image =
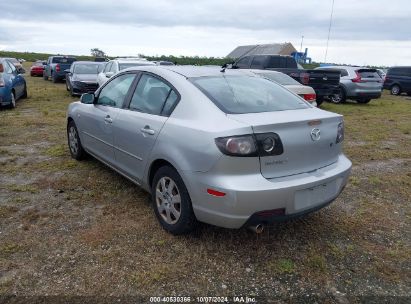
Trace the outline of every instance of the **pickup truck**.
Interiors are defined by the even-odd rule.
[[[310,86],[316,91],[316,100],[318,106],[323,102],[324,98],[339,93],[340,72],[336,71],[311,70],[307,70],[298,65],[295,59],[291,56],[275,55],[246,55],[236,60],[232,65],[232,68],[237,69],[251,69],[272,70],[281,72],[290,76],[302,84]]]
[[[47,81],[50,77],[53,83],[55,83],[64,79],[66,74],[65,70],[70,69],[71,65],[76,59],[75,57],[61,56],[50,56],[47,61],[47,65],[45,67],[43,74],[43,79]]]

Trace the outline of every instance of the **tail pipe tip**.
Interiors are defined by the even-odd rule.
[[[258,225],[253,225],[248,227],[249,229],[257,234],[258,234],[262,233],[264,229],[264,225],[262,224],[256,224]]]

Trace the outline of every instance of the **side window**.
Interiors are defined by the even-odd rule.
[[[108,62],[110,63],[107,63],[104,69],[104,73],[105,73],[109,71],[110,71],[111,66],[112,64],[112,62]]]
[[[348,76],[348,74],[347,70],[343,69],[340,70],[341,74],[341,77]]]
[[[178,99],[178,96],[174,90],[167,84],[161,80],[157,78],[147,74],[143,74],[141,78],[133,95],[129,108],[132,110],[134,110],[149,114],[160,115],[169,115],[174,106]]]
[[[280,57],[275,56],[271,56],[273,57],[270,57],[268,65],[269,68],[278,68],[280,65]]]
[[[127,95],[129,89],[135,77],[135,74],[123,74],[109,81],[106,86],[102,89],[99,95],[96,103],[102,105],[113,106],[111,107],[121,108],[123,104],[124,100]]]
[[[4,72],[7,74],[12,74],[12,70],[8,61],[4,61],[3,65],[4,69]]]
[[[250,58],[252,57],[247,56],[242,58],[236,63],[236,67],[241,68],[248,68],[249,66]]]
[[[252,63],[251,64],[251,69],[256,68],[262,68],[267,57],[265,56],[255,56],[253,59]]]
[[[116,66],[117,68],[117,66],[116,62],[112,62],[112,64],[110,68],[110,72],[116,73],[117,71]]]

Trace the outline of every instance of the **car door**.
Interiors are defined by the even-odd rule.
[[[23,93],[24,87],[24,80],[21,75],[18,74],[17,70],[14,65],[10,62],[6,60],[5,63],[6,68],[5,71],[9,76],[11,83],[11,85],[15,92],[15,98],[17,99],[21,97]]]
[[[128,73],[120,75],[109,81],[100,91],[96,97],[95,103],[90,105],[84,103],[80,119],[80,130],[83,143],[87,150],[104,161],[114,164],[115,160],[113,144],[113,127],[116,123],[116,119],[120,108],[122,107],[126,97],[136,75]]]
[[[154,75],[147,73],[142,73],[127,107],[121,111],[116,120],[116,124],[113,125],[115,152],[117,166],[125,173],[134,179],[140,182],[146,165],[148,157],[163,126],[179,98],[177,91],[168,83],[164,80]]]

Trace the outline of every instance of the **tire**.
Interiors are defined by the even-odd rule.
[[[12,90],[11,95],[11,102],[9,106],[9,108],[13,109],[16,108],[16,101],[15,94]]]
[[[372,100],[368,98],[363,98],[365,99],[358,99],[357,102],[361,104],[366,104],[370,102]]]
[[[198,223],[194,214],[190,197],[185,185],[177,171],[173,168],[169,166],[163,166],[157,170],[154,176],[151,192],[152,196],[152,202],[155,214],[162,227],[171,234],[176,235],[186,234],[189,233],[195,229]]]
[[[330,96],[330,100],[331,102],[336,104],[343,103],[346,101],[346,97],[345,90],[342,88],[340,88],[340,92],[337,94],[332,95]]]
[[[48,80],[48,77],[45,71],[43,73],[43,78],[44,80]]]
[[[70,95],[73,97],[75,97],[75,95],[72,87],[71,86],[69,92],[70,90]]]
[[[322,96],[317,96],[316,103],[317,103],[317,107],[321,105],[324,101],[324,97]]]
[[[400,95],[401,93],[401,89],[399,85],[393,85],[390,90],[391,95]]]
[[[407,95],[410,96],[411,96],[411,92],[408,92]]]
[[[73,120],[72,120],[68,123],[67,130],[67,137],[69,150],[72,157],[73,158],[77,160],[81,160],[85,158],[86,154],[85,150],[82,146],[80,139],[78,135],[78,131],[76,126]]]
[[[51,78],[52,76],[52,81],[53,83],[57,83],[59,81],[58,76],[52,74]]]
[[[70,87],[67,80],[66,81],[66,90],[69,91],[70,91]]]
[[[27,90],[27,86],[25,83],[24,88],[24,89],[23,93],[21,97],[22,99],[26,99],[28,96]]]

